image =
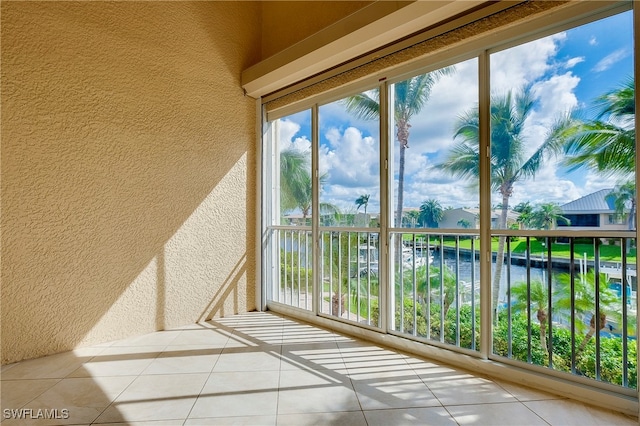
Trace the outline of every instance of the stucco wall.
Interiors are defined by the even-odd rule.
[[[255,309],[255,255],[255,101],[243,96],[239,80],[241,71],[260,58],[260,4],[247,2],[130,2],[1,2],[2,56],[2,131],[1,174],[2,208],[2,363],[6,363],[193,322],[201,319]]]

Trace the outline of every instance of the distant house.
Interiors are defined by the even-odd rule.
[[[568,227],[589,230],[596,228],[603,230],[628,230],[628,213],[622,214],[617,214],[615,210],[614,201],[608,195],[614,190],[610,188],[595,192],[560,206],[563,212],[563,216],[570,220],[570,224],[563,223],[559,220],[558,227]]]
[[[448,209],[443,211],[443,218],[439,223],[439,228],[465,228],[464,224],[469,224],[471,229],[479,229],[479,208],[457,208],[455,209]],[[501,209],[494,209],[491,214],[491,228],[497,228],[498,223],[500,216],[502,213]],[[517,223],[518,213],[512,211],[508,211],[507,216],[507,227],[509,227],[513,224]]]

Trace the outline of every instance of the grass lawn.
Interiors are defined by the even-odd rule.
[[[604,261],[621,262],[621,247],[613,245],[600,245],[600,260]],[[592,244],[574,244],[574,257],[581,258],[586,254],[588,259],[594,259],[594,248]],[[565,244],[552,243],[552,256],[560,258],[570,258],[570,244]],[[543,246],[541,242],[531,238],[530,243],[532,257],[540,257],[540,255],[546,255],[547,251],[547,247]],[[520,238],[511,242],[511,251],[515,254],[526,254],[526,238]],[[635,263],[636,259],[636,249],[632,248],[627,255],[627,263]],[[471,240],[467,239],[461,239],[458,246],[463,249],[471,249]],[[496,252],[498,248],[498,241],[494,239],[492,242],[492,251]],[[451,241],[444,241],[445,246],[454,247],[455,243]],[[476,242],[475,248],[479,250],[479,244]]]

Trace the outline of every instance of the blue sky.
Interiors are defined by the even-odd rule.
[[[592,112],[589,106],[595,97],[620,86],[633,72],[632,29],[632,13],[621,14],[502,51],[491,55],[491,92],[498,95],[530,84],[537,101],[523,132],[528,150],[531,154],[544,139],[547,129],[558,116],[575,109]],[[433,90],[429,101],[420,114],[412,118],[406,161],[404,207],[418,207],[426,199],[437,199],[443,207],[475,207],[478,203],[478,194],[468,183],[456,180],[432,167],[442,160],[454,142],[453,135],[457,117],[477,105],[477,61],[473,59],[456,65],[453,75],[441,78]],[[339,101],[320,107],[320,169],[328,177],[322,189],[321,200],[338,206],[344,211],[355,211],[355,199],[362,194],[371,194],[369,212],[379,211],[378,158],[378,124],[355,119],[347,114]],[[544,165],[533,180],[517,183],[510,203],[512,207],[523,200],[534,203],[551,202],[562,204],[603,188],[611,188],[618,180],[614,177],[605,178],[587,170],[568,172],[552,161]],[[292,145],[305,150],[310,148],[310,112],[305,112],[282,119],[280,147],[285,148]],[[394,139],[393,151],[397,157],[398,145]],[[493,203],[499,202],[498,194],[493,194]],[[393,167],[397,179],[397,158]],[[391,190],[395,190],[397,183],[393,182]]]

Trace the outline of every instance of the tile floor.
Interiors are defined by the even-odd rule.
[[[81,349],[74,351],[3,366],[1,372],[2,424],[161,425],[417,425],[638,425],[636,419],[505,382],[493,381],[450,367],[408,356],[271,313],[249,313]],[[19,420],[10,418],[11,408],[27,417]],[[33,419],[49,415],[58,419]]]

